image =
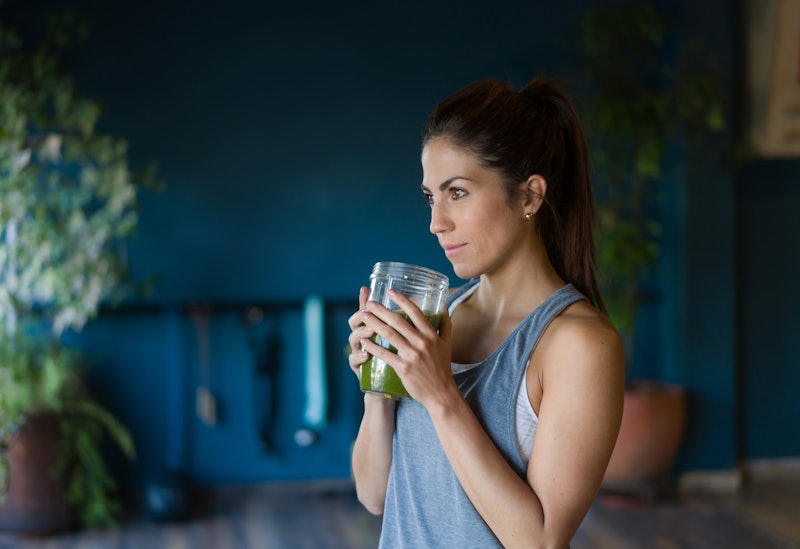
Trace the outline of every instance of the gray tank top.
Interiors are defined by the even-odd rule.
[[[396,410],[396,428],[393,439],[393,456],[384,511],[380,545],[381,549],[401,549],[486,548],[502,546],[470,502],[453,471],[439,441],[427,411],[418,402],[408,400],[398,402]],[[521,478],[526,478],[526,466],[518,450],[515,428],[515,412],[516,396],[530,355],[549,323],[570,304],[586,298],[569,284],[558,290],[526,317],[489,357],[475,365],[453,365],[454,379],[480,422],[501,453]],[[480,279],[475,279],[450,294],[447,303],[452,313],[463,298],[477,288]]]

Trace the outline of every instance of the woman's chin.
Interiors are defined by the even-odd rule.
[[[451,265],[453,266],[453,270],[456,276],[464,280],[469,280],[479,275],[480,274],[464,265],[459,265],[451,261]]]

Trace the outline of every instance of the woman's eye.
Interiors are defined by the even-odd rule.
[[[467,195],[467,191],[461,188],[454,187],[450,187],[448,191],[450,199],[457,200]],[[424,199],[429,206],[432,206],[434,203],[434,197],[433,193],[422,192]]]

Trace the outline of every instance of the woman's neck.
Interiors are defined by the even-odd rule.
[[[487,314],[496,318],[509,317],[523,317],[543,302],[554,292],[566,284],[556,272],[542,248],[538,248],[536,253],[528,254],[506,264],[503,269],[481,275],[480,286],[471,299],[473,306]]]

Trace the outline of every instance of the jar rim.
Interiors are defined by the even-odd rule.
[[[429,268],[417,265],[402,262],[386,261],[378,261],[373,267],[371,278],[378,276],[386,276],[408,280],[422,282],[437,285],[445,289],[449,287],[449,278],[444,274]]]

